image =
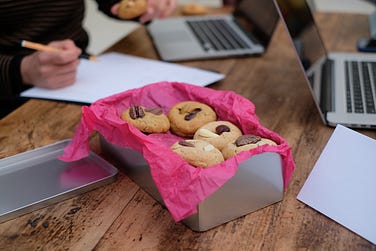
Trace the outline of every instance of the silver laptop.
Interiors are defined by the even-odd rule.
[[[323,120],[328,125],[333,126],[340,124],[350,127],[357,128],[376,128],[376,55],[369,53],[327,53],[314,20],[312,13],[305,0],[274,0],[274,2],[293,44],[305,75],[307,81]]]
[[[272,35],[279,17],[272,0],[239,0],[231,15],[210,15],[183,17],[174,17],[165,19],[155,20],[146,27],[162,60],[169,61],[178,61],[200,59],[219,58],[224,57],[250,55],[259,55],[264,53]]]

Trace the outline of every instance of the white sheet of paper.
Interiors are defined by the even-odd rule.
[[[108,53],[98,57],[99,61],[81,60],[78,70],[77,80],[75,84],[64,88],[53,90],[34,87],[21,93],[22,97],[49,99],[87,103],[92,103],[97,100],[114,94],[134,88],[141,87],[147,84],[164,81],[177,82],[182,82],[201,86],[205,86],[225,78],[223,74],[191,67],[184,66],[177,64],[165,62],[138,57],[117,53]]]
[[[359,133],[338,124],[332,135],[302,188],[297,197],[301,201],[332,219],[376,245],[376,140]]]

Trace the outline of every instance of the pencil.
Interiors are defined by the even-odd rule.
[[[61,51],[61,49],[54,47],[37,43],[24,40],[21,41],[21,46],[27,48],[36,50],[41,51],[47,51],[54,52]],[[93,61],[97,61],[97,58],[86,53],[81,53],[79,56],[79,58]]]

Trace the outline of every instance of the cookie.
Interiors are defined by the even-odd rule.
[[[206,6],[200,4],[194,3],[190,3],[185,5],[182,7],[182,14],[187,15],[203,15],[208,13],[208,10]]]
[[[241,136],[242,134],[241,130],[236,126],[230,122],[226,121],[213,121],[215,122],[210,122],[199,128],[196,132],[193,137],[194,139],[203,140],[208,142],[220,150],[229,143],[234,142],[237,138]]]
[[[224,159],[222,154],[219,150],[209,143],[205,141],[199,140],[182,140],[177,142],[171,146],[171,150],[178,154],[190,164],[196,167],[200,167],[204,168],[215,165],[221,163]]]
[[[169,121],[170,119],[171,128],[170,128],[173,133],[180,136],[185,137],[192,138],[197,129],[204,125],[217,119],[217,116],[214,110],[209,106],[205,104],[199,102],[193,101],[184,101],[174,105],[169,111],[168,114]]]
[[[246,134],[248,135],[243,135],[238,138],[232,143],[227,144],[222,150],[222,153],[225,159],[227,159],[243,151],[246,151],[266,144],[271,145],[277,145],[274,141],[254,135],[250,134]]]
[[[118,13],[118,17],[122,19],[132,19],[140,16],[147,11],[148,3],[147,5],[147,0],[121,0]]]
[[[167,117],[160,108],[147,108],[140,106],[134,105],[123,111],[120,118],[138,128],[141,131],[145,133],[163,133],[168,131],[170,127],[170,123]]]

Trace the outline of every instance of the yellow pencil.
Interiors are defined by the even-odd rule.
[[[21,41],[21,46],[27,48],[36,50],[41,51],[47,51],[54,52],[61,51],[61,49],[54,47],[37,43],[24,40]],[[88,54],[84,53],[79,54],[79,58],[86,59],[94,61],[97,61],[97,58]]]

